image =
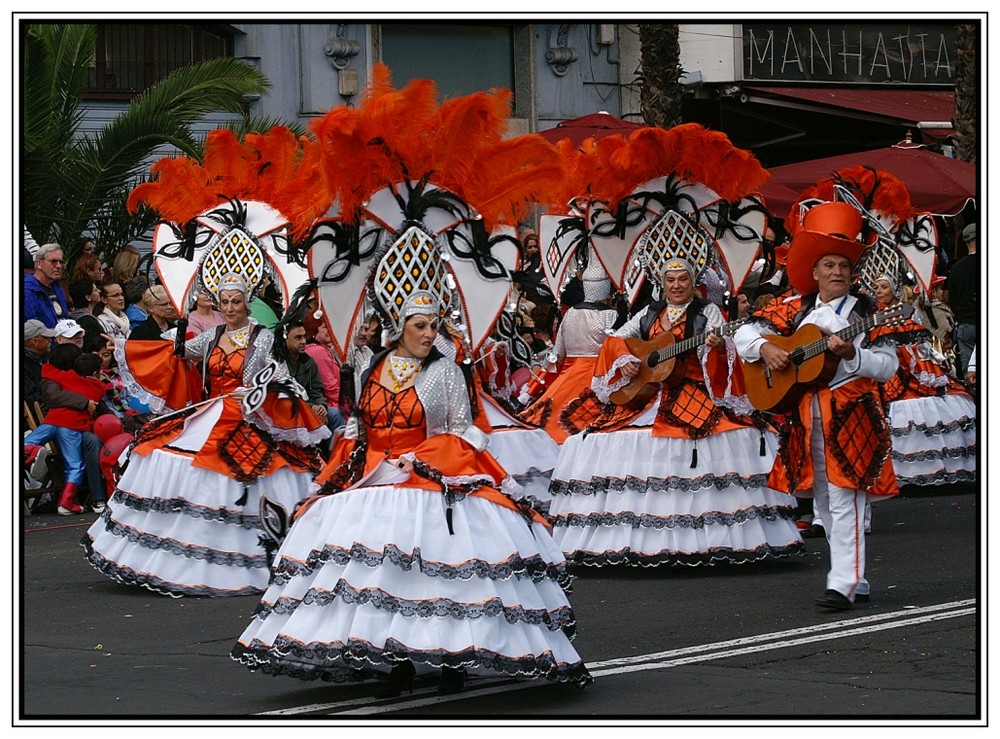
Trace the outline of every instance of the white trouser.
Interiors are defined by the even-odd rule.
[[[827,478],[825,456],[825,443],[819,409],[818,398],[814,396],[812,403],[812,413],[813,419],[810,440],[814,471],[813,498],[815,517],[821,520],[830,549],[830,569],[827,576],[827,589],[832,589],[844,595],[853,602],[857,594],[870,594],[870,585],[865,578],[865,566],[866,560],[864,526],[867,492],[832,485]]]

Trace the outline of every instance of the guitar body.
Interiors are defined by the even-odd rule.
[[[810,387],[828,383],[835,373],[840,359],[827,350],[807,359],[796,361],[795,351],[805,345],[822,340],[826,336],[817,325],[805,324],[790,336],[767,335],[767,340],[792,354],[792,363],[783,371],[769,370],[763,360],[743,363],[743,372],[747,396],[752,405],[759,410],[789,410],[795,407],[800,399]]]
[[[610,399],[613,403],[638,409],[644,407],[660,388],[661,383],[670,381],[676,370],[682,370],[683,362],[678,365],[676,356],[657,362],[653,355],[659,350],[666,349],[675,343],[674,335],[668,331],[664,331],[648,341],[637,338],[624,339],[629,352],[640,359],[639,374],[626,385],[611,394]]]

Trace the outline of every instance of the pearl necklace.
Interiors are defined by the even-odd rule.
[[[232,330],[227,330],[227,335],[231,343],[238,349],[246,349],[249,344],[250,332],[251,324],[248,324],[238,329]]]
[[[389,375],[393,382],[394,386],[394,392],[397,392],[413,378],[420,368],[422,363],[420,359],[413,357],[402,357],[396,354],[389,354]]]

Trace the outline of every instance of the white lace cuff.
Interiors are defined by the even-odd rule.
[[[591,383],[591,387],[595,394],[602,403],[610,403],[610,395],[619,389],[628,385],[631,379],[623,376],[616,380],[612,380],[619,372],[622,367],[631,364],[638,364],[641,360],[629,353],[616,359],[607,373],[602,376],[594,376]]]

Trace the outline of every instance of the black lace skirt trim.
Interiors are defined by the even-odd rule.
[[[552,495],[593,495],[603,492],[617,492],[658,493],[672,490],[695,491],[712,487],[722,491],[736,484],[745,488],[758,488],[766,486],[768,474],[758,474],[744,476],[734,472],[722,476],[708,474],[695,478],[678,476],[641,478],[632,476],[626,478],[602,477],[594,477],[590,481],[568,480],[552,480],[549,490]]]
[[[749,550],[738,550],[730,548],[716,548],[709,551],[692,553],[663,551],[655,554],[648,554],[633,552],[627,548],[623,550],[597,553],[582,551],[567,553],[567,559],[574,564],[597,567],[612,565],[620,565],[654,567],[666,564],[695,566],[702,565],[713,565],[723,561],[733,564],[743,564],[759,561],[769,557],[779,558],[802,554],[805,550],[805,542],[799,541],[783,546],[764,544]]]
[[[734,526],[758,519],[772,522],[780,520],[795,520],[796,511],[792,505],[785,507],[763,506],[753,506],[734,512],[713,511],[698,515],[682,514],[663,516],[627,511],[615,513],[597,512],[586,514],[565,514],[553,516],[552,523],[554,527],[573,527],[578,528],[623,526],[633,528],[643,528],[659,530],[668,529],[684,529],[701,530],[711,525]]]
[[[407,572],[415,567],[423,574],[432,577],[468,580],[474,577],[498,580],[506,580],[512,577],[526,577],[536,582],[546,579],[552,579],[563,584],[568,578],[568,568],[564,562],[557,565],[549,564],[538,555],[525,560],[516,553],[504,562],[493,563],[482,560],[470,560],[457,565],[451,565],[423,560],[419,548],[409,555],[393,545],[386,545],[382,551],[372,550],[355,541],[349,550],[342,547],[325,546],[322,550],[312,550],[304,561],[282,558],[274,568],[272,574],[274,583],[284,585],[293,577],[309,575],[330,561],[342,567],[353,561],[369,567],[377,567],[388,562]]]
[[[104,523],[105,530],[116,536],[125,538],[131,543],[152,550],[162,550],[174,555],[207,561],[211,564],[246,569],[268,569],[267,557],[262,547],[260,554],[251,554],[221,551],[202,546],[184,543],[171,539],[160,538],[117,522],[111,516],[111,508],[106,508],[100,518]]]
[[[892,457],[893,461],[903,463],[934,460],[955,459],[967,459],[976,457],[976,445],[974,444],[967,447],[962,447],[926,450],[922,450],[910,453],[903,453],[892,450]]]
[[[445,598],[409,600],[394,596],[378,588],[357,589],[341,579],[332,590],[309,589],[301,600],[292,598],[281,597],[272,604],[261,602],[252,614],[263,621],[272,614],[283,615],[291,614],[303,605],[325,607],[334,603],[339,599],[350,606],[361,606],[370,605],[380,610],[410,618],[452,618],[460,620],[470,620],[482,618],[502,618],[509,624],[523,623],[538,626],[544,626],[551,631],[563,631],[572,642],[576,633],[576,620],[572,609],[567,605],[552,611],[505,605],[498,597],[476,603],[463,603]]]
[[[95,569],[111,579],[125,585],[137,585],[157,593],[174,597],[190,596],[223,597],[259,595],[262,589],[247,586],[235,589],[217,589],[202,585],[195,587],[187,586],[164,580],[148,573],[141,573],[122,566],[102,556],[93,549],[93,539],[86,534],[80,542],[85,549],[85,558]]]
[[[137,496],[119,489],[114,492],[112,500],[138,512],[151,512],[186,515],[195,518],[232,525],[237,525],[245,529],[252,530],[261,529],[261,523],[259,515],[249,515],[233,510],[212,508],[195,504],[181,499],[148,498]]]
[[[901,485],[924,486],[946,485],[957,483],[974,483],[977,479],[977,474],[975,471],[963,470],[959,470],[952,472],[942,470],[934,473],[908,476],[896,472],[898,481]]]
[[[394,640],[388,640],[384,648],[378,648],[363,640],[352,640],[348,643],[312,644],[305,645],[279,637],[271,648],[255,640],[248,647],[238,643],[231,652],[231,658],[254,671],[259,670],[267,674],[289,676],[304,680],[320,680],[337,683],[358,681],[381,676],[399,662],[407,659],[439,669],[445,666],[458,669],[479,668],[511,676],[542,677],[554,682],[575,684],[582,687],[592,682],[593,678],[582,662],[570,664],[557,662],[551,653],[514,658],[484,649],[471,649],[456,653],[443,650],[413,650]]]
[[[967,432],[976,428],[976,419],[965,416],[948,423],[942,421],[932,425],[924,423],[917,423],[911,420],[905,427],[891,427],[892,436],[897,437],[906,436],[915,431],[928,436],[941,435],[958,431]]]

